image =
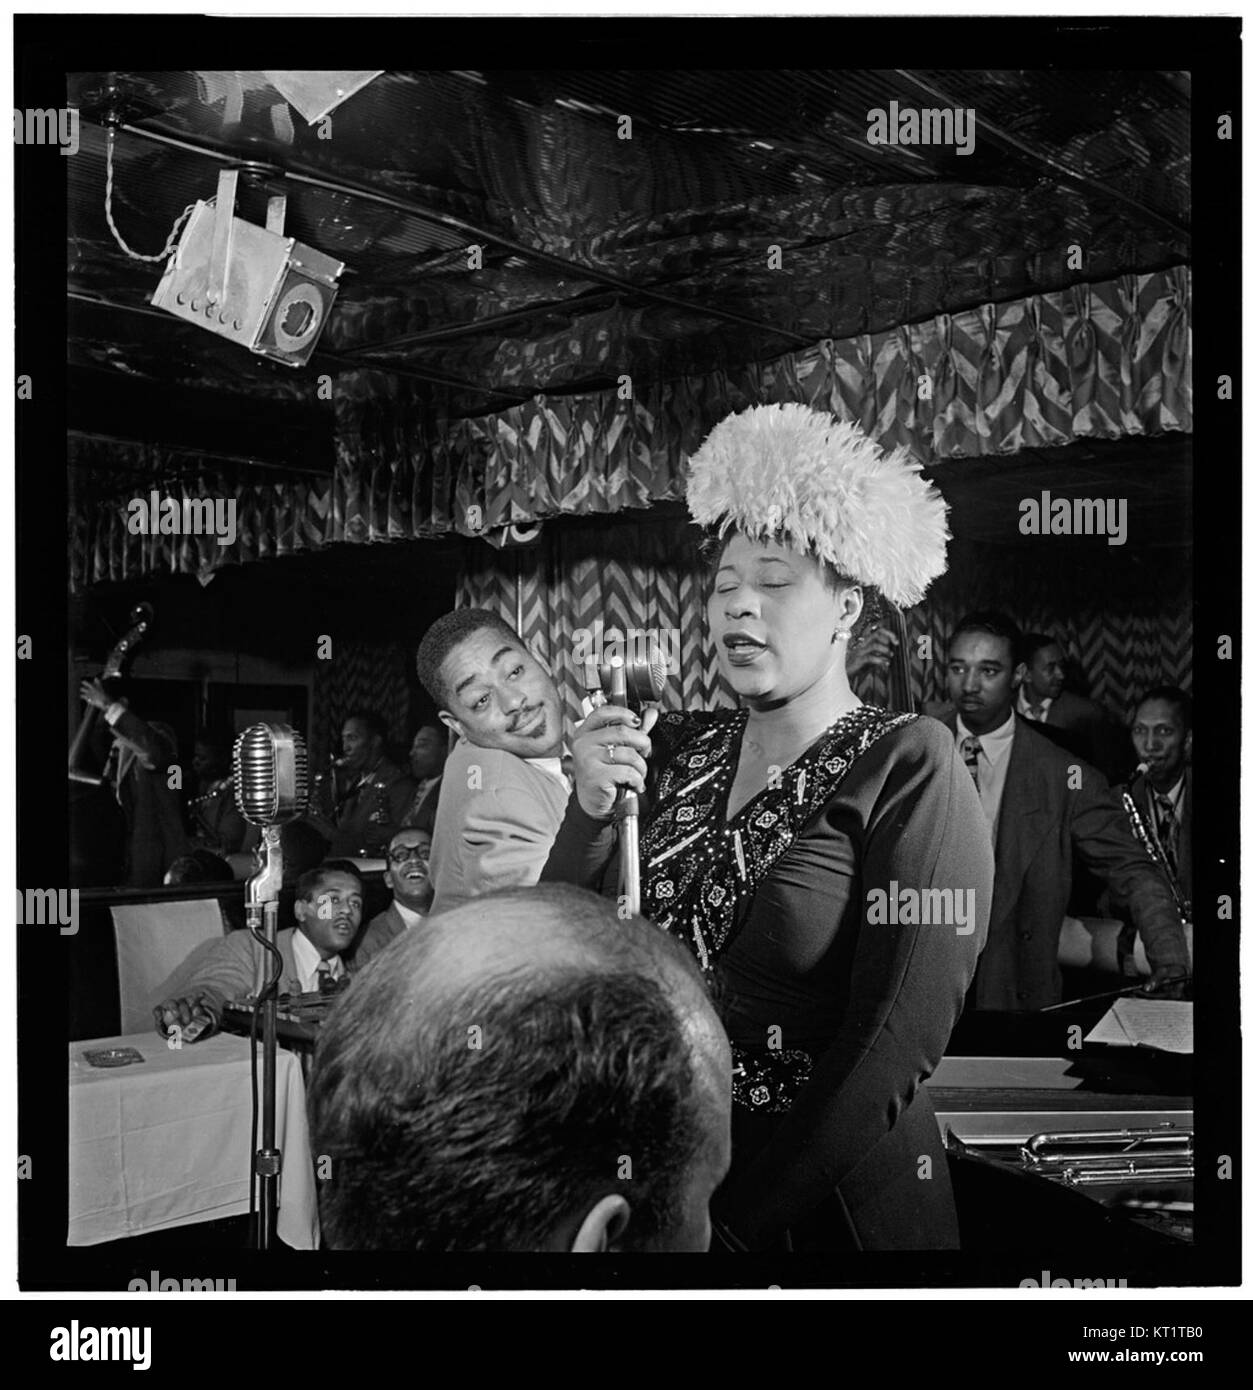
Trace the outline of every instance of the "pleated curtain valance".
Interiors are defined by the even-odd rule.
[[[494,415],[441,422],[430,417],[406,381],[371,368],[343,372],[334,380],[336,464],[331,477],[293,479],[149,446],[117,446],[70,436],[71,462],[87,463],[83,450],[133,448],[135,488],[161,487],[163,497],[235,497],[238,530],[233,545],[221,547],[213,537],[131,534],[126,505],[134,494],[80,495],[69,518],[72,586],[162,572],[210,574],[218,567],[346,542],[365,543],[459,533],[468,536],[513,523],[570,515],[607,514],[682,497],[685,461],[714,423],[728,413],[758,403],[801,401],[858,422],[886,447],[906,444],[925,465],[1098,439],[1191,430],[1191,275],[1180,266],[938,316],[881,333],[836,340],[739,370],[643,386],[637,392],[625,371],[615,386],[597,393],[535,399]]]

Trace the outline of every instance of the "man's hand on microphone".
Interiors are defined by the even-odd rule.
[[[643,792],[651,743],[648,735],[660,712],[655,706],[644,711],[642,718],[624,707],[608,704],[592,712],[580,725],[571,745],[574,768],[576,794],[583,812],[599,820],[612,815],[619,787],[626,787],[637,792]]]

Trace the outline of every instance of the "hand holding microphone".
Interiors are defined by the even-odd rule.
[[[598,819],[605,819],[613,814],[620,786],[642,794],[648,769],[647,760],[653,749],[648,735],[660,712],[656,707],[647,708],[640,716],[627,708],[606,703],[588,716],[579,727],[571,745],[574,767],[576,794],[584,812]]]

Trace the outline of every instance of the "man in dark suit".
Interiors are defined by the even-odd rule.
[[[1101,705],[1065,688],[1066,662],[1062,647],[1051,635],[1029,632],[1024,638],[1021,652],[1022,674],[1016,705],[1016,714],[1038,724],[1043,732],[1059,745],[1098,767],[1108,780],[1115,781],[1125,775],[1130,766],[1130,750],[1125,733]]]
[[[945,720],[976,783],[994,842],[996,870],[988,938],[972,988],[974,1007],[985,1010],[1036,1010],[1061,1001],[1063,983],[1056,955],[1076,861],[1092,869],[1129,908],[1153,968],[1150,985],[1157,990],[1188,973],[1188,954],[1181,923],[1166,882],[1130,833],[1121,807],[1099,770],[1044,737],[1014,711],[1014,696],[1024,674],[1017,627],[1001,613],[974,613],[962,619],[953,635],[946,669],[949,693],[956,709]]]
[[[1186,902],[1192,900],[1192,792],[1190,762],[1192,743],[1192,701],[1186,693],[1174,686],[1158,686],[1148,691],[1136,706],[1131,736],[1141,768],[1125,789],[1131,796],[1147,831],[1153,836]]]
[[[431,835],[427,830],[414,827],[400,830],[392,838],[387,850],[388,867],[383,879],[393,894],[393,900],[386,910],[372,918],[359,938],[350,961],[354,968],[359,969],[409,928],[418,925],[430,912],[432,889],[429,870]]]
[[[410,805],[402,819],[402,825],[433,831],[444,767],[448,754],[448,737],[439,724],[423,724],[416,732],[409,751],[409,768],[416,785]]]
[[[125,882],[127,886],[160,886],[166,868],[188,850],[178,793],[171,788],[169,770],[178,764],[177,737],[167,724],[146,722],[130,710],[125,699],[111,699],[98,678],[82,682],[81,693],[85,701],[102,711],[114,739],[104,777],[113,786],[127,824]]]
[[[317,828],[331,839],[329,852],[332,857],[381,857],[412,801],[415,781],[385,756],[387,729],[383,719],[373,711],[362,710],[349,714],[342,727],[343,756],[339,764],[330,817],[310,818]]]

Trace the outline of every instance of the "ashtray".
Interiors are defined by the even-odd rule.
[[[121,1067],[145,1060],[141,1053],[133,1047],[114,1048],[84,1051],[83,1056],[90,1066],[101,1068]]]

